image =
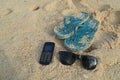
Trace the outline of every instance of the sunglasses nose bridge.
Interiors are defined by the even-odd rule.
[[[76,59],[82,60],[81,59],[81,55],[75,54],[76,55]]]
[[[77,59],[80,61],[84,68],[88,70],[92,70],[95,69],[98,63],[98,59],[92,56],[87,55],[83,55],[73,54],[72,52],[60,51],[59,54],[61,63],[65,65],[72,65],[75,61]]]

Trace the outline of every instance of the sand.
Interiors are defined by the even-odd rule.
[[[65,0],[0,0],[0,80],[120,80],[120,14],[120,0]],[[92,55],[98,58],[99,59],[99,63],[96,69],[91,71],[86,70],[81,66],[79,61],[76,61],[73,65],[69,66],[62,65],[59,61],[58,56],[58,51],[63,50],[68,50],[64,47],[63,42],[63,40],[60,40],[56,38],[54,33],[53,30],[55,25],[62,21],[62,20],[64,16],[78,13],[78,12],[82,11],[87,11],[89,12],[96,18],[100,21],[100,24],[92,45],[91,48],[86,51],[82,52],[74,52],[77,54],[85,54]],[[43,66],[38,63],[42,48],[45,41],[50,41],[55,42],[56,47],[54,53],[53,60],[51,64],[47,66]]]

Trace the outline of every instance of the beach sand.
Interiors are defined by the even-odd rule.
[[[0,0],[0,80],[120,80],[120,4],[120,0],[101,0],[103,1],[97,0]],[[92,55],[98,58],[99,59],[99,63],[96,68],[96,69],[91,71],[87,70],[84,69],[81,65],[79,61],[76,61],[73,65],[69,66],[62,65],[59,60],[58,57],[58,51],[63,50],[68,50],[64,47],[63,42],[63,40],[60,40],[56,38],[53,30],[55,25],[62,21],[63,17],[69,15],[78,13],[81,11],[86,11],[91,13],[94,17],[100,21],[100,24],[92,45],[91,48],[86,51],[82,52],[74,52],[77,54],[85,54]],[[51,64],[47,66],[43,66],[38,63],[44,43],[44,42],[49,41],[55,42],[55,48],[54,53],[53,60]]]

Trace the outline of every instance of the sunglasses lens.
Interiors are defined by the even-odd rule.
[[[62,51],[60,51],[59,54],[60,62],[65,65],[71,65],[75,62],[76,58],[76,55],[70,52]]]
[[[95,69],[98,63],[98,62],[97,58],[93,57],[94,56],[85,55],[81,55],[81,62],[84,68],[88,70],[92,70]]]

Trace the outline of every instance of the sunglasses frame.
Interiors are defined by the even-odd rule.
[[[95,69],[98,63],[98,59],[96,57],[88,55],[81,55],[75,54],[71,52],[63,51],[59,51],[59,59],[62,64],[67,65],[72,65],[76,60],[80,60],[81,63],[83,67],[84,68],[88,70],[92,70]]]

